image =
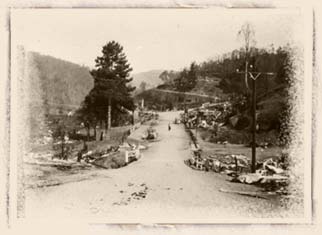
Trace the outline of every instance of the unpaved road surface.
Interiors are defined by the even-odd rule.
[[[26,190],[25,217],[30,218],[39,217],[80,218],[91,217],[107,223],[171,223],[203,223],[224,222],[236,218],[249,219],[253,217],[262,218],[283,217],[288,216],[287,212],[282,208],[276,200],[268,200],[220,192],[219,188],[239,190],[254,191],[259,190],[252,186],[233,183],[229,182],[225,176],[211,172],[197,171],[191,169],[184,164],[183,160],[190,156],[189,138],[182,125],[171,125],[172,129],[168,132],[168,123],[173,121],[178,114],[174,112],[160,113],[159,124],[155,127],[159,134],[160,140],[151,144],[150,148],[145,151],[142,158],[126,167],[113,170],[106,170],[103,177],[92,178],[87,180],[49,187]]]

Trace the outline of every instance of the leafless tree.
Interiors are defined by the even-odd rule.
[[[242,40],[243,40],[245,51],[245,83],[248,90],[248,84],[247,80],[248,72],[248,60],[250,56],[251,48],[255,46],[256,43],[255,38],[255,32],[254,27],[249,23],[247,22],[243,24],[241,28],[238,32],[238,37]]]
[[[247,22],[243,24],[241,28],[238,32],[238,37],[243,40],[245,50],[246,54],[246,61],[249,57],[249,54],[251,50],[251,48],[255,46],[256,43],[255,38],[255,32],[254,27],[249,23]]]

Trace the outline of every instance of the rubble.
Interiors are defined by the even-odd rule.
[[[226,170],[232,171],[231,170],[239,172],[246,172],[249,166],[249,161],[246,156],[240,154],[238,155],[231,154],[229,155],[224,155],[208,156],[207,158],[212,164],[212,170],[218,173],[220,173]]]
[[[151,120],[158,120],[158,113],[151,111],[140,111],[139,114],[138,114],[141,121],[141,125],[142,124]]]
[[[158,135],[155,129],[151,126],[146,130],[146,132],[142,137],[143,140],[156,140],[158,136]]]
[[[219,127],[217,126],[222,126],[231,112],[231,104],[228,102],[224,102],[220,103],[204,103],[201,107],[192,109],[189,109],[187,113],[183,114],[181,117],[181,122],[185,123],[185,124],[188,129],[196,128],[197,127],[207,129],[215,129]]]
[[[263,175],[259,173],[255,173],[251,174],[244,174],[237,177],[233,178],[232,182],[238,182],[248,184],[252,184],[257,185],[263,188],[267,191],[273,191],[280,194],[287,194],[287,189],[286,187],[289,183],[289,177],[276,174],[270,175]]]
[[[240,175],[234,179],[233,180],[234,182],[238,182],[242,183],[251,184],[259,182],[259,181],[264,178],[263,177],[261,174],[257,173],[253,173],[249,174],[244,174]]]
[[[186,165],[196,170],[208,171],[212,171],[218,173],[225,174],[229,176],[233,177],[231,181],[240,183],[257,185],[263,188],[268,191],[272,191],[276,192],[280,194],[285,194],[287,187],[286,187],[289,183],[289,177],[287,173],[285,156],[278,158],[270,158],[258,163],[256,173],[250,173],[250,161],[245,155],[237,154],[219,155],[204,157],[201,156],[201,150],[197,151],[193,151],[192,157],[184,161]]]
[[[175,118],[174,123],[175,124],[180,124],[181,122],[181,120],[177,118]]]
[[[276,174],[281,174],[285,171],[283,169],[275,167],[276,166],[269,165],[265,165],[265,169],[266,168]]]
[[[105,151],[93,151],[91,150],[84,153],[82,152],[82,156],[80,157],[84,162],[89,163],[96,166],[108,169],[111,168],[117,168],[122,167],[130,163],[139,159],[142,155],[141,151],[147,149],[147,147],[141,144],[137,144],[125,142],[120,145],[108,147]]]
[[[138,145],[137,149],[138,148],[140,150],[146,150],[148,148],[146,146],[142,145]]]
[[[90,163],[96,166],[108,169],[112,168],[113,169],[122,167],[134,161],[136,161],[142,156],[141,152],[139,148],[135,146],[135,147],[132,146],[130,150],[128,149],[119,149],[119,148],[114,151],[109,152],[102,155],[99,155],[95,157],[92,156]]]
[[[104,155],[96,159],[92,162],[93,165],[107,169],[111,169],[110,168],[114,169],[122,167],[126,165],[126,163],[125,158],[121,155],[124,155],[120,152],[117,152],[112,154],[106,155]]]

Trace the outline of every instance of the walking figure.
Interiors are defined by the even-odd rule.
[[[169,122],[168,127],[168,131],[172,130],[171,129],[171,126]]]

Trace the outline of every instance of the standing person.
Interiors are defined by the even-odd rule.
[[[168,131],[172,130],[171,129],[171,126],[169,122],[168,127]]]

